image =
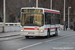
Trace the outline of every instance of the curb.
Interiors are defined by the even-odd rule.
[[[0,38],[4,38],[8,37],[19,36],[21,34],[17,34],[15,35],[11,35],[1,36]]]

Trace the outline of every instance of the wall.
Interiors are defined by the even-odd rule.
[[[5,32],[9,32],[20,31],[21,30],[20,27],[20,23],[6,23],[5,26]],[[0,23],[0,32],[3,32],[3,23]]]

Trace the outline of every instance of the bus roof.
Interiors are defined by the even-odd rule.
[[[57,13],[61,14],[60,13],[60,11],[58,10],[49,9],[45,8],[33,7],[23,7],[20,9],[42,9],[46,12]]]

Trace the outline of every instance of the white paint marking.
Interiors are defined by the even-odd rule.
[[[18,49],[19,50],[25,49],[33,46],[41,44],[43,42],[41,42],[31,45]]]
[[[75,34],[71,34],[73,35],[69,35],[62,37],[58,38],[46,41],[44,42],[48,42],[56,40],[63,38],[65,38],[69,36],[75,35]]]
[[[21,48],[17,49],[19,50],[22,50],[33,46],[38,45],[43,43],[44,42],[40,42],[32,45],[31,45]],[[46,41],[45,42],[48,42],[56,40],[63,38],[70,36],[75,35],[75,34],[71,34],[73,35],[69,35],[62,37],[58,38]]]

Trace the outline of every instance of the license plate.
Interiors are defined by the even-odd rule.
[[[28,34],[35,34],[33,33],[29,32],[31,33]]]

